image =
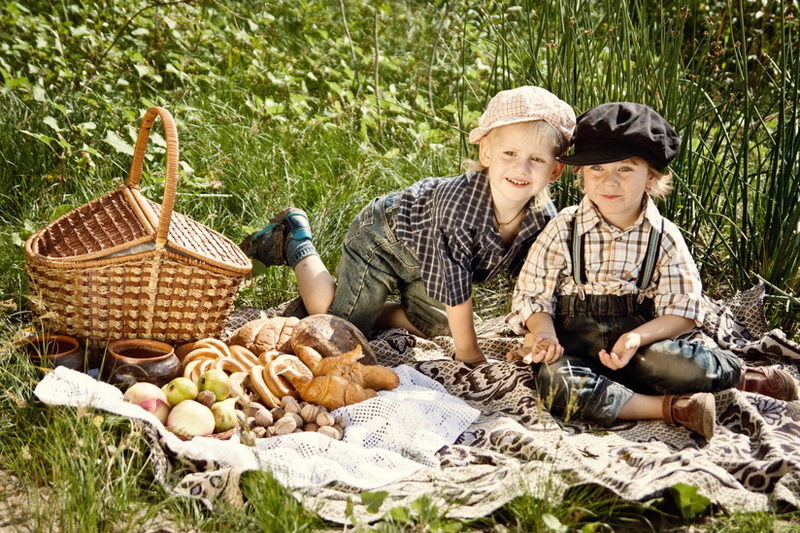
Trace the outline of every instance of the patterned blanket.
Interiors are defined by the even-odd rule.
[[[500,318],[479,324],[480,345],[493,364],[472,368],[453,360],[453,346],[451,338],[419,339],[401,330],[386,331],[371,342],[382,365],[404,369],[403,394],[407,380],[436,396],[422,401],[431,424],[420,428],[426,442],[438,443],[425,455],[384,442],[363,451],[390,474],[370,483],[371,472],[362,472],[360,478],[345,468],[339,476],[336,469],[322,468],[329,475],[304,477],[273,471],[274,476],[307,507],[331,522],[346,523],[348,500],[354,504],[354,516],[362,523],[375,520],[394,506],[407,506],[425,494],[457,520],[486,516],[523,493],[558,502],[568,488],[589,483],[603,486],[625,499],[642,501],[660,496],[675,483],[691,484],[714,503],[729,509],[763,510],[784,504],[800,506],[800,402],[785,402],[733,389],[715,393],[718,417],[716,434],[709,440],[659,421],[625,422],[604,430],[578,421],[562,424],[548,414],[534,391],[534,369],[522,363],[505,363],[505,352],[520,347],[523,339],[511,335]],[[261,439],[256,449],[204,438],[182,443],[151,418],[126,410],[149,434],[153,449],[151,457],[158,480],[173,493],[200,498],[211,506],[220,498],[241,503],[239,477],[245,470],[270,468],[264,457],[279,447],[285,462],[288,452],[305,458],[336,451],[330,444],[301,440]],[[725,301],[709,301],[711,311],[703,327],[690,336],[737,352],[749,365],[781,364],[797,377],[800,348],[779,330],[769,330],[763,314],[763,287],[757,286]],[[53,376],[53,372],[37,386],[37,395],[47,403],[73,405],[87,402],[99,408],[119,413],[118,398],[106,398],[89,384],[76,385],[73,374]],[[369,513],[360,503],[359,493],[366,489],[388,491],[379,513]],[[175,484],[173,472],[178,465],[195,470]],[[255,317],[244,309],[235,316],[232,326]],[[383,420],[389,409],[379,412],[374,420]],[[350,452],[324,456],[341,458]],[[455,410],[443,409],[443,400]]]

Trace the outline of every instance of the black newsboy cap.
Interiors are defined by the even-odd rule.
[[[641,157],[657,170],[663,172],[671,161],[678,155],[680,147],[680,139],[668,122],[650,107],[642,104],[627,102],[613,102],[599,105],[578,116],[573,141],[573,151],[571,155],[562,156],[557,159],[571,165],[580,166],[615,162],[635,156]]]

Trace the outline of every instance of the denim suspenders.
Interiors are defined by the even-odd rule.
[[[647,250],[636,285],[637,289],[637,300],[640,304],[644,299],[644,289],[649,285],[655,269],[655,265],[659,255],[664,222],[662,218],[661,230],[653,226],[650,231],[647,246]],[[578,219],[577,214],[573,218],[572,230],[569,241],[573,271],[573,278],[578,288],[579,295],[582,301],[585,297],[584,286],[587,282],[584,259],[585,253],[585,233],[581,235],[580,239],[576,239]]]

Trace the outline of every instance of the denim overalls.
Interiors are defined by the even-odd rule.
[[[336,271],[337,287],[334,300],[328,312],[348,320],[361,330],[368,337],[373,326],[394,286],[398,286],[402,305],[411,323],[427,336],[449,335],[450,331],[444,304],[427,296],[421,276],[419,259],[411,250],[395,236],[395,218],[403,192],[399,191],[376,198],[366,206],[352,222],[345,237],[341,257]]]
[[[666,339],[640,348],[627,365],[619,370],[609,369],[600,362],[598,354],[602,348],[609,352],[619,337],[656,317],[653,301],[642,294],[651,280],[660,247],[661,230],[653,228],[638,283],[639,294],[617,295],[584,295],[582,289],[586,281],[583,259],[585,234],[576,242],[577,216],[573,225],[570,247],[574,277],[581,294],[560,296],[557,301],[554,325],[559,341],[564,348],[564,356],[554,363],[540,365],[536,382],[540,395],[554,415],[563,417],[568,408],[581,418],[606,426],[612,425],[621,409],[635,393],[654,395],[712,392],[732,387],[739,383],[743,362],[731,352],[718,347],[708,348],[697,342]]]

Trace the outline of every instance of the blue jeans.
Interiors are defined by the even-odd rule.
[[[718,347],[708,348],[699,343],[678,339],[660,341],[641,347],[626,366],[618,370],[609,369],[599,361],[598,352],[602,349],[609,351],[620,336],[655,317],[652,299],[638,304],[635,296],[587,295],[584,301],[574,295],[559,297],[556,314],[555,325],[559,341],[564,348],[564,356],[555,363],[541,365],[537,377],[538,391],[547,404],[552,400],[551,413],[562,418],[569,408],[582,418],[607,427],[614,423],[621,408],[636,393],[655,395],[712,392],[733,387],[740,381],[743,362],[733,353]]]
[[[412,324],[427,336],[450,335],[444,304],[429,297],[426,292],[420,274],[420,265],[416,254],[395,236],[395,218],[402,192],[396,192],[375,199],[360,212],[352,222],[344,239],[342,253],[336,272],[337,288],[329,313],[350,321],[368,337],[390,293],[396,285],[399,290],[402,306]]]

